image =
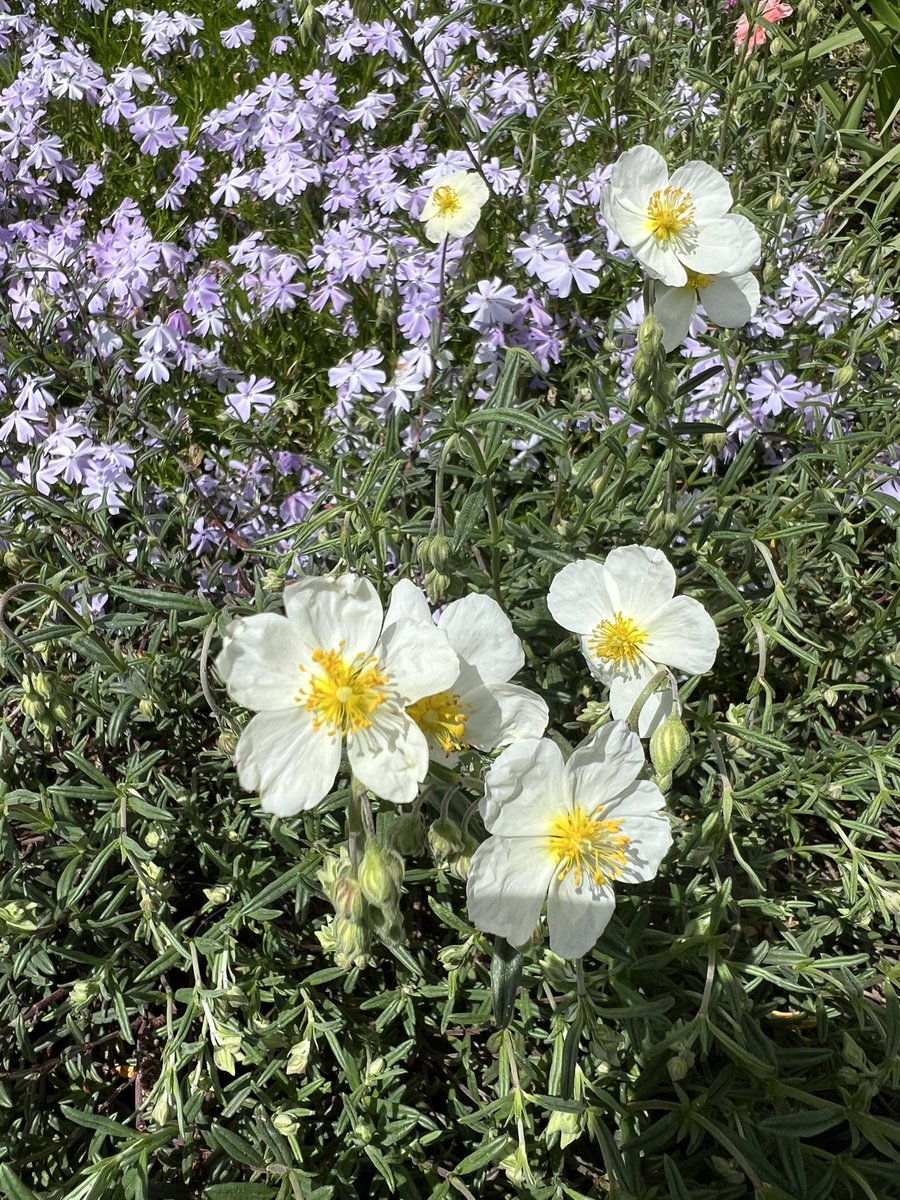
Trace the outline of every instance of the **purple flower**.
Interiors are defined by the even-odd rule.
[[[477,290],[467,295],[462,311],[473,314],[469,325],[474,329],[484,331],[496,325],[505,325],[511,322],[518,303],[514,288],[510,285],[502,285],[498,276],[489,281],[483,280],[477,284]]]
[[[386,374],[376,366],[384,359],[382,353],[374,348],[355,352],[347,363],[328,369],[328,383],[338,389],[339,399],[357,398],[365,391],[373,394],[378,392],[386,380]]]
[[[229,49],[234,49],[252,44],[255,36],[255,31],[252,22],[248,20],[221,31],[220,36],[223,45]]]
[[[252,374],[236,385],[236,390],[225,396],[226,409],[234,416],[244,422],[248,421],[252,412],[267,413],[276,399],[273,382],[269,377],[258,378]]]

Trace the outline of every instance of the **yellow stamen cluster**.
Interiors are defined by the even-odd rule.
[[[442,185],[435,188],[432,198],[437,211],[440,216],[448,216],[457,212],[461,206],[461,200],[456,190],[447,185]]]
[[[648,633],[640,629],[633,619],[617,612],[612,621],[603,621],[596,626],[588,641],[588,649],[594,657],[605,660],[620,671],[625,665],[634,669],[641,657],[641,647],[648,639]]]
[[[429,739],[437,743],[444,752],[449,754],[465,748],[464,736],[468,715],[460,704],[459,695],[445,691],[421,699],[408,707],[407,713]]]
[[[713,282],[714,276],[696,273],[686,267],[687,280],[684,286],[686,289],[699,291],[708,287]]]
[[[313,675],[307,687],[298,693],[296,700],[314,714],[313,727],[317,730],[324,727],[331,733],[342,736],[372,727],[372,713],[387,700],[387,677],[379,671],[375,658],[360,655],[349,661],[342,654],[343,646],[336,650],[316,649],[312,655],[312,660],[319,669],[319,673]]]
[[[695,215],[695,208],[691,194],[680,188],[668,186],[653,192],[648,203],[647,216],[647,228],[657,242],[665,246],[691,224]]]
[[[574,872],[575,887],[580,887],[586,872],[598,888],[619,878],[627,864],[626,852],[630,839],[619,832],[622,820],[601,820],[584,812],[577,805],[571,811],[553,821],[548,834],[548,850],[557,867],[557,879],[561,882],[570,872]]]

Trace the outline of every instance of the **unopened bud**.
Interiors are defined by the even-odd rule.
[[[637,342],[639,351],[651,359],[656,356],[662,347],[664,333],[662,326],[651,309],[645,315],[637,333]]]
[[[277,1113],[272,1119],[273,1126],[278,1132],[284,1136],[289,1136],[296,1132],[299,1127],[299,1122],[293,1117],[286,1113]]]
[[[427,592],[430,600],[434,603],[439,603],[447,593],[451,584],[451,580],[449,576],[437,569],[433,569],[426,574],[425,583]]]
[[[428,847],[436,865],[444,867],[452,859],[462,853],[465,845],[465,841],[459,828],[449,817],[443,817],[434,822],[430,827],[427,834]]]
[[[425,832],[423,823],[420,817],[411,813],[400,813],[391,824],[388,833],[388,840],[391,847],[404,857],[417,857],[423,853],[425,846]]]
[[[35,693],[44,700],[50,700],[53,694],[53,689],[51,680],[47,673],[42,671],[38,671],[29,678],[28,676],[23,676],[23,687]]]
[[[332,933],[334,938],[336,955],[339,965],[346,966],[357,965],[357,960],[365,956],[367,945],[367,936],[364,927],[358,923],[341,917],[335,917],[332,926]]]
[[[778,57],[783,52],[784,44],[780,37],[776,36],[771,41],[769,49],[771,56]]]
[[[28,692],[23,698],[21,702],[21,707],[24,713],[37,723],[46,719],[46,709],[42,700],[33,693]]]
[[[767,201],[767,208],[770,212],[780,208],[784,202],[784,198],[780,190],[776,189],[769,197]]]
[[[375,907],[381,908],[395,903],[399,896],[404,874],[404,866],[402,858],[393,850],[380,846],[377,841],[369,840],[358,869],[358,881],[364,898]]]
[[[857,372],[852,364],[846,363],[836,371],[833,377],[833,382],[836,388],[843,388],[856,380],[857,376]]]
[[[21,569],[23,560],[17,552],[11,549],[7,549],[3,554],[3,561],[4,565],[11,574],[16,575]]]
[[[218,749],[224,754],[228,756],[233,755],[237,742],[236,737],[229,732],[222,731],[219,735],[216,742]]]
[[[463,882],[467,880],[472,858],[479,844],[472,836],[467,836],[462,851],[451,860],[448,865],[449,873]]]
[[[690,743],[690,737],[684,724],[678,716],[672,713],[657,728],[650,738],[650,755],[654,768],[659,775],[671,774],[683,757]]]
[[[669,541],[679,529],[679,522],[676,514],[658,509],[650,517],[648,524],[648,532],[656,539],[662,541]]]
[[[342,874],[336,879],[330,892],[330,896],[337,916],[358,922],[362,919],[365,909],[365,899],[359,882],[349,871]]]
[[[450,558],[451,546],[449,541],[443,532],[439,531],[430,538],[429,553],[430,565],[439,571],[443,570]]]
[[[727,441],[727,435],[724,431],[720,433],[711,433],[703,435],[702,440],[703,450],[712,457],[716,457],[721,453],[725,446]]]
[[[828,179],[836,181],[839,177],[841,168],[837,158],[831,157],[822,164],[822,173]]]

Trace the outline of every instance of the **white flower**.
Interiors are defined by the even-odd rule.
[[[663,345],[666,351],[670,351],[683,342],[688,333],[696,308],[701,305],[710,322],[721,327],[739,327],[750,321],[758,308],[760,300],[760,287],[754,276],[749,273],[737,274],[701,275],[689,270],[687,282],[683,287],[658,286],[652,310],[663,328]]]
[[[583,653],[594,676],[610,686],[610,706],[614,719],[626,719],[648,682],[661,666],[696,675],[711,669],[720,640],[714,622],[699,602],[686,596],[674,597],[675,571],[664,554],[656,549],[632,545],[611,550],[604,564],[591,560],[578,560],[563,568],[552,581],[548,598],[550,611],[557,623],[581,636]],[[648,736],[674,707],[670,689],[643,704],[638,727],[642,736]]]
[[[345,745],[354,777],[377,796],[399,803],[411,802],[427,772],[429,759],[427,739],[405,710],[413,702],[448,688],[459,675],[459,663],[444,633],[434,627],[402,620],[383,630],[383,608],[373,586],[365,579],[348,573],[335,579],[309,578],[287,586],[283,597],[286,616],[264,613],[237,620],[228,630],[216,666],[233,701],[257,712],[243,732],[234,753],[242,786],[260,795],[263,810],[285,816],[316,806],[332,787]]]
[[[733,201],[728,183],[718,171],[701,161],[691,161],[669,176],[666,162],[660,154],[648,146],[639,146],[622,154],[613,166],[609,183],[601,195],[600,208],[607,225],[628,246],[649,274],[669,286],[680,287],[687,283],[687,268],[698,273],[714,275],[726,272],[733,275],[745,273],[760,256],[760,239],[752,224],[742,216],[728,213]]]
[[[545,702],[526,688],[507,682],[525,663],[521,643],[500,606],[487,595],[472,594],[445,606],[438,623],[459,659],[459,674],[447,689],[424,696],[406,709],[427,738],[432,759],[441,762],[452,761],[459,750],[470,747],[487,752],[521,739],[541,737],[550,717]],[[400,580],[393,589],[385,618],[386,629],[397,619],[433,625],[431,613],[423,592],[409,580]]]
[[[610,920],[615,904],[612,884],[617,881],[634,883],[653,878],[672,841],[663,795],[653,783],[636,779],[646,763],[640,740],[620,721],[603,726],[565,762],[559,747],[548,739],[517,742],[500,755],[485,778],[485,795],[479,806],[490,836],[473,854],[467,881],[469,919],[481,930],[503,936],[513,947],[524,944],[534,931],[546,896],[550,949],[564,958],[579,958],[589,951]]]
[[[488,199],[489,191],[483,180],[473,172],[455,172],[438,180],[431,192],[419,217],[425,223],[425,234],[432,242],[441,242],[445,236],[460,238],[466,236],[474,230],[479,220],[481,209]]]

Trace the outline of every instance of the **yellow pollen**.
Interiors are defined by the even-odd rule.
[[[696,273],[686,268],[687,280],[683,287],[686,289],[699,291],[708,287],[713,282],[714,276]]]
[[[619,670],[626,665],[632,668],[636,666],[641,656],[640,648],[648,639],[648,633],[640,629],[633,619],[617,612],[612,621],[601,621],[593,631],[588,642],[589,649],[595,657],[606,660]]]
[[[317,730],[324,727],[332,734],[343,736],[372,727],[372,713],[387,699],[387,677],[379,671],[375,658],[360,655],[349,661],[342,656],[343,642],[338,650],[314,650],[312,660],[320,670],[311,678],[306,688],[301,688],[295,699],[313,714],[313,728]]]
[[[426,736],[437,743],[446,754],[462,750],[467,744],[463,741],[468,715],[460,704],[459,695],[445,691],[421,699],[408,707],[406,711]]]
[[[448,216],[457,212],[461,206],[461,202],[458,193],[451,187],[447,185],[441,185],[435,189],[432,198],[440,216]]]
[[[647,228],[656,241],[665,246],[691,224],[695,215],[695,208],[691,194],[679,188],[668,187],[652,192],[647,210]]]
[[[627,864],[626,852],[630,839],[619,832],[622,820],[601,820],[584,812],[576,805],[572,811],[556,819],[551,823],[548,835],[548,851],[557,867],[557,878],[560,882],[573,871],[575,886],[580,888],[585,872],[598,887],[619,878]]]

